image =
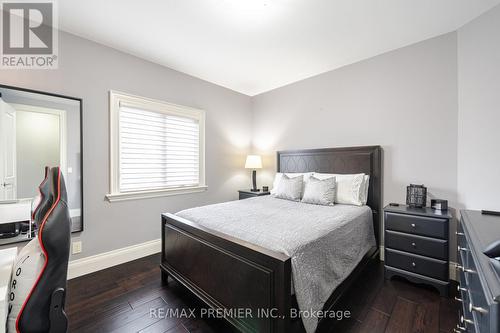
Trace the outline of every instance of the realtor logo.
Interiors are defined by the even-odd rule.
[[[1,32],[1,68],[5,69],[9,68],[14,69],[53,69],[57,68],[57,50],[58,42],[57,17],[55,14],[55,3],[52,1],[34,2],[16,1],[3,1],[1,4],[2,15]]]

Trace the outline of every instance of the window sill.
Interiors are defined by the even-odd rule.
[[[106,195],[106,199],[110,202],[114,202],[130,200],[135,200],[153,198],[167,196],[186,194],[196,193],[205,191],[209,188],[204,185],[202,186],[188,187],[169,189],[156,190],[146,191],[128,192],[120,193],[112,193]]]

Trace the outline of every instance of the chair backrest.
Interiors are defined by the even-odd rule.
[[[37,238],[30,242],[38,242],[35,247],[43,253],[44,260],[41,265],[41,269],[35,274],[36,278],[32,283],[29,292],[16,316],[15,326],[16,332],[54,332],[54,324],[60,327],[61,323],[50,322],[53,315],[54,293],[58,291],[58,298],[62,298],[57,306],[63,317],[63,323],[67,324],[64,312],[64,297],[66,288],[70,243],[71,221],[67,204],[67,197],[64,180],[59,167],[46,169],[46,177],[39,187],[41,199],[33,213],[33,217],[38,230]],[[25,271],[30,271],[26,267]],[[17,276],[13,276],[14,281]],[[22,282],[26,284],[26,279]],[[16,264],[15,268],[20,265]],[[18,282],[17,287],[20,287]]]

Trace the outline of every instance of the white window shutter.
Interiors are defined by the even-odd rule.
[[[129,192],[200,186],[200,120],[191,117],[152,111],[120,104],[119,111],[119,192]]]

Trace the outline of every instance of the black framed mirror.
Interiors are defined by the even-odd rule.
[[[36,234],[36,227],[30,218],[34,200],[38,194],[38,186],[44,177],[44,166],[60,166],[65,179],[68,196],[68,205],[72,222],[72,232],[79,232],[83,230],[83,159],[82,120],[83,102],[81,98],[67,96],[4,85],[0,85],[0,245],[31,240]]]

